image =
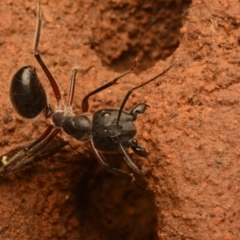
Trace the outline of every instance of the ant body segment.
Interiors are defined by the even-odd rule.
[[[38,45],[40,37],[41,27],[41,21],[40,4],[37,11],[37,24],[35,41],[34,46],[34,56],[45,73],[52,87],[57,103],[56,111],[48,104],[45,91],[40,81],[37,76],[34,66],[26,66],[19,69],[12,79],[10,86],[10,99],[13,106],[19,115],[25,118],[33,118],[44,112],[46,118],[51,118],[52,124],[47,127],[41,136],[27,146],[18,148],[10,151],[1,157],[3,167],[0,168],[0,175],[7,175],[16,170],[30,163],[38,153],[45,150],[54,140],[58,138],[58,133],[62,130],[70,136],[79,141],[90,141],[97,159],[107,170],[115,174],[134,180],[133,176],[119,169],[113,168],[108,165],[105,160],[104,153],[114,153],[118,152],[122,153],[126,162],[133,171],[139,174],[144,174],[144,172],[136,166],[127,153],[126,149],[130,148],[138,155],[144,157],[149,154],[143,147],[139,146],[137,141],[134,137],[137,130],[133,122],[137,119],[137,114],[143,114],[148,106],[147,104],[141,103],[136,106],[128,113],[123,110],[126,103],[129,97],[133,91],[146,85],[166,73],[174,64],[174,63],[162,72],[144,83],[133,88],[126,94],[119,109],[103,109],[99,110],[92,115],[88,112],[89,108],[88,99],[93,95],[113,85],[120,79],[134,70],[138,64],[136,59],[134,66],[109,82],[91,92],[82,99],[82,114],[76,115],[72,112],[72,107],[76,77],[77,71],[84,72],[86,69],[73,68],[72,72],[70,88],[66,105],[63,104],[59,88],[57,83],[43,61],[38,51]],[[66,142],[61,145],[66,145]]]

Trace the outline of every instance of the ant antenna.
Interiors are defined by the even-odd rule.
[[[153,81],[159,77],[163,75],[171,69],[175,63],[174,61],[169,67],[159,74],[147,81],[129,90],[127,94],[125,96],[119,110],[118,114],[117,121],[116,125],[119,126],[119,123],[122,112],[125,105],[128,99],[134,90],[135,91],[137,89],[142,87],[148,84]]]

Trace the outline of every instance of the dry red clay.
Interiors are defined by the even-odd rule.
[[[139,102],[145,102],[150,106],[144,114],[139,116],[136,122],[138,130],[136,138],[151,154],[146,158],[141,158],[130,152],[130,156],[139,167],[148,172],[143,178],[147,184],[148,191],[142,191],[128,181],[108,173],[95,159],[89,143],[80,143],[63,134],[61,136],[69,140],[70,144],[52,157],[0,180],[0,239],[8,240],[23,239],[143,239],[234,240],[240,238],[240,70],[240,4],[238,0],[213,0],[209,2],[203,0],[183,1],[158,1],[163,18],[156,14],[151,18],[154,7],[150,3],[138,1],[62,1],[58,3],[42,0],[43,26],[39,49],[43,59],[60,86],[64,98],[67,97],[72,67],[93,67],[84,75],[78,74],[74,104],[74,113],[81,114],[81,99],[91,91],[119,74],[113,70],[125,70],[132,66],[132,60],[137,54],[142,59],[138,75],[131,73],[116,85],[98,94],[90,99],[90,113],[105,107],[119,108],[123,98],[128,90],[162,71],[172,62],[176,61],[174,67],[162,77],[145,87],[133,93],[126,106],[127,112]],[[32,120],[27,120],[18,116],[11,105],[8,94],[11,77],[22,66],[31,64],[35,66],[48,95],[49,102],[53,107],[56,102],[50,86],[32,53],[36,20],[36,2],[4,0],[0,2],[0,64],[1,86],[0,100],[1,110],[0,155],[19,145],[27,144],[38,137],[49,122],[40,116]],[[129,171],[121,155],[117,157],[109,155],[108,159],[110,164]],[[155,27],[146,32],[142,29],[138,33],[136,26],[149,26],[149,22]],[[128,25],[130,34],[124,34],[124,29]],[[115,37],[119,31],[121,40]],[[134,25],[134,15],[138,16]],[[127,16],[132,16],[127,24]],[[168,57],[165,61],[158,60]]]

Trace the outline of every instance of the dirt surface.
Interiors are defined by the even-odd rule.
[[[72,67],[93,67],[84,75],[78,74],[74,104],[74,113],[81,114],[81,99],[92,90],[100,86],[130,67],[135,57],[140,56],[141,63],[136,74],[131,73],[117,84],[90,99],[90,113],[105,107],[119,108],[122,100],[128,90],[162,71],[175,59],[175,66],[161,78],[132,94],[125,108],[128,112],[136,103],[145,102],[150,106],[144,114],[138,117],[136,124],[138,131],[136,138],[151,154],[146,158],[140,158],[130,151],[130,156],[136,164],[148,173],[144,178],[150,191],[142,191],[130,182],[109,173],[98,163],[93,154],[89,143],[78,142],[63,134],[61,134],[70,144],[53,156],[0,180],[0,239],[144,239],[195,239],[230,240],[239,239],[240,233],[240,163],[240,127],[240,75],[239,71],[240,61],[240,4],[238,0],[187,1],[98,1],[62,1],[58,3],[42,0],[43,26],[39,49],[43,59],[60,86],[63,96],[67,97]],[[1,86],[0,102],[1,142],[0,140],[1,155],[17,146],[25,145],[38,137],[49,123],[42,115],[32,120],[27,120],[17,115],[9,100],[9,84],[12,76],[22,66],[31,64],[37,68],[38,74],[46,90],[49,102],[53,107],[56,101],[46,77],[32,55],[36,18],[36,2],[4,0],[0,2],[0,61]],[[109,164],[131,172],[123,162],[122,156],[114,156],[108,155]],[[158,59],[165,59],[170,56],[165,62]]]

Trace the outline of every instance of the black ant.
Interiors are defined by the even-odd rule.
[[[131,147],[138,156],[147,156],[148,152],[143,147],[139,146],[137,140],[133,138],[136,133],[136,128],[133,123],[136,119],[138,114],[144,113],[148,105],[142,102],[136,106],[128,113],[123,110],[126,102],[133,91],[153,81],[167,72],[174,64],[174,63],[161,73],[140,85],[133,88],[126,94],[119,109],[103,109],[99,110],[92,115],[88,113],[89,106],[88,99],[93,95],[113,85],[120,79],[134,70],[138,64],[136,60],[134,66],[109,82],[91,92],[82,99],[82,115],[75,115],[72,110],[72,105],[77,71],[84,72],[84,69],[74,68],[72,72],[70,88],[66,105],[63,104],[59,88],[57,83],[43,61],[38,51],[38,45],[40,37],[41,27],[41,21],[40,3],[37,12],[37,24],[35,41],[34,46],[34,56],[45,73],[51,85],[57,101],[57,106],[55,112],[48,103],[45,91],[40,81],[37,76],[34,66],[26,66],[19,69],[12,79],[10,87],[10,98],[13,105],[18,114],[25,118],[33,118],[44,112],[46,118],[51,118],[52,124],[48,126],[40,137],[27,146],[14,149],[1,156],[2,166],[0,169],[0,174],[6,175],[31,162],[40,153],[46,150],[49,145],[54,145],[54,140],[58,139],[58,133],[62,130],[69,135],[80,141],[91,141],[92,147],[96,156],[100,163],[106,167],[109,172],[134,180],[133,176],[123,171],[109,166],[105,160],[104,153],[114,153],[118,152],[122,153],[126,162],[133,171],[143,175],[145,173],[134,164],[125,150]],[[66,142],[61,142],[62,146],[66,145]]]

